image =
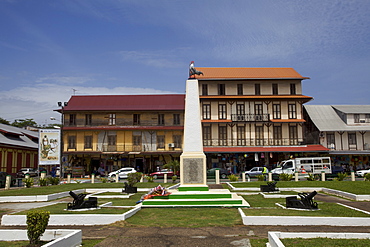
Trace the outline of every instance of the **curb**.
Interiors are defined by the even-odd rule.
[[[268,241],[267,246],[274,247],[285,247],[285,246],[281,241],[280,239],[289,238],[322,238],[343,239],[370,239],[370,233],[341,233],[309,232],[268,232],[268,237],[269,243]]]

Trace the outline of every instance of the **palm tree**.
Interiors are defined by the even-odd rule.
[[[174,173],[174,175],[176,175],[180,168],[180,162],[177,160],[173,160],[163,166],[163,168],[167,169],[171,169]]]

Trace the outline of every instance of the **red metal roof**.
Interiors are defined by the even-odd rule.
[[[280,146],[258,147],[205,147],[203,148],[204,152],[209,153],[239,153],[260,152],[326,152],[330,150],[321,145],[303,145],[301,146]]]
[[[159,94],[157,95],[104,95],[82,96],[72,96],[68,102],[68,105],[64,107],[64,111],[119,111],[162,110],[185,110],[185,94]],[[57,110],[61,112],[61,109]]]
[[[195,76],[198,80],[207,79],[207,80],[212,79],[309,79],[309,77],[304,77],[292,68],[218,68],[196,67],[197,70],[203,72],[204,75],[197,75]]]

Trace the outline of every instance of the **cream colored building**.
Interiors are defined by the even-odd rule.
[[[142,172],[150,172],[155,171],[163,165],[173,160],[178,160],[182,150],[184,107],[185,96],[181,94],[173,95],[104,95],[82,96],[72,96],[67,105],[59,110],[63,116],[63,155],[66,160],[65,165],[75,176],[91,174],[95,170],[103,170],[108,172],[126,166],[133,167]]]
[[[244,160],[246,167],[239,167],[238,170],[257,165],[268,165],[279,160],[284,155],[312,152],[323,152],[328,150],[320,145],[308,145],[304,144],[303,129],[304,122],[303,115],[303,104],[309,101],[313,98],[302,94],[302,81],[310,78],[302,76],[292,68],[197,68],[197,70],[202,71],[204,75],[195,76],[199,83],[199,87],[201,106],[204,151],[208,156],[208,162],[215,166],[240,166],[241,160]]]

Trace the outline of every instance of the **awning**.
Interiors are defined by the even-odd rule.
[[[254,147],[204,147],[203,149],[205,153],[246,153],[267,152],[327,152],[330,150],[321,145],[300,145],[298,146],[276,146]]]
[[[358,150],[345,150],[335,151],[333,150],[329,152],[329,154],[334,155],[370,155],[370,150],[362,150],[364,151]]]

